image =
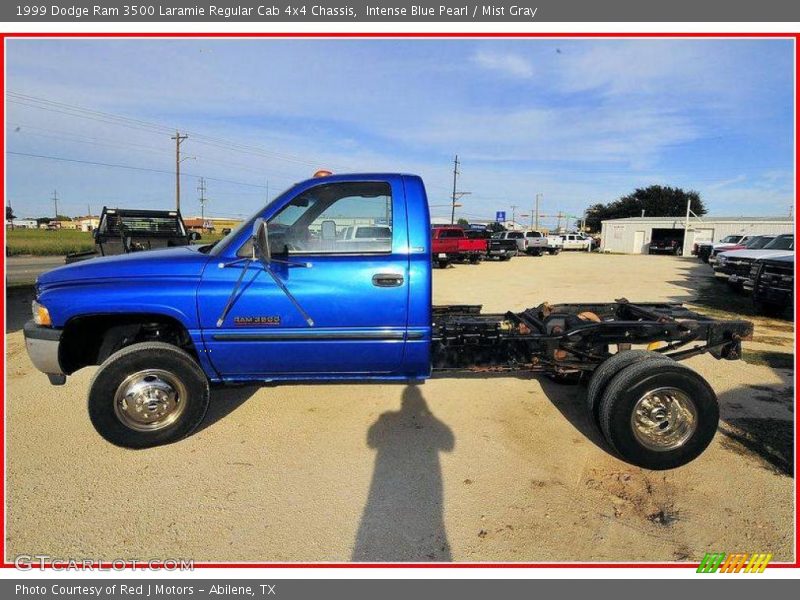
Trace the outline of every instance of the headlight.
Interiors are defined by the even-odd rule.
[[[717,260],[719,265],[723,265],[727,262],[727,258],[723,255],[719,255],[717,258]]]
[[[33,319],[36,324],[40,326],[50,326],[52,324],[48,309],[43,305],[34,300],[32,303],[32,307]]]

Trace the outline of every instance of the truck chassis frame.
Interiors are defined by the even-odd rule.
[[[529,371],[561,376],[579,375],[592,372],[613,354],[609,349],[615,345],[617,351],[628,350],[634,344],[644,345],[673,360],[681,360],[707,352],[718,359],[736,360],[741,357],[741,342],[752,337],[753,323],[741,320],[716,320],[687,309],[680,303],[632,303],[623,298],[611,303],[567,304],[544,304],[516,313],[481,313],[481,305],[457,305],[437,306],[433,307],[433,335],[432,362],[434,371]]]

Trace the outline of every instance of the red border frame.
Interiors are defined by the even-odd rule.
[[[5,43],[7,38],[228,38],[294,38],[301,39],[324,38],[396,38],[403,39],[426,38],[497,38],[516,39],[545,38],[789,38],[795,41],[795,206],[800,185],[800,158],[797,151],[797,140],[800,136],[800,121],[797,108],[800,97],[800,63],[798,56],[800,33],[752,33],[689,33],[685,32],[619,33],[601,32],[597,33],[515,32],[504,33],[402,32],[373,32],[359,33],[337,32],[261,32],[245,33],[223,32],[189,32],[159,33],[151,32],[93,33],[64,32],[36,33],[26,32],[22,33],[0,32],[0,63],[5,67]],[[698,563],[353,563],[195,563],[197,568],[380,568],[588,568],[697,568]],[[800,512],[797,501],[797,468],[795,467],[795,563],[773,563],[770,567],[800,569],[799,543],[800,533]],[[0,406],[0,419],[3,425],[2,445],[0,445],[0,461],[5,467],[5,401]],[[0,118],[5,124],[5,68],[0,83]],[[5,553],[6,547],[4,534],[0,543],[2,569],[15,569],[14,563],[6,563]],[[0,491],[0,500],[5,533],[6,510],[5,482]],[[795,466],[800,458],[800,446],[797,442],[799,427],[795,410]],[[0,165],[0,190],[5,198],[5,155]],[[111,570],[111,563],[95,563],[94,569]],[[5,351],[0,361],[0,367],[5,375]],[[5,226],[0,231],[0,239],[5,246]],[[0,308],[5,310],[5,293],[0,300]],[[0,387],[5,399],[5,376]],[[800,346],[795,335],[795,356]],[[5,329],[1,339],[5,348]],[[795,312],[800,304],[795,297]],[[795,371],[794,382],[796,391],[797,376]],[[795,233],[800,232],[795,221]],[[5,262],[1,270],[5,276]]]

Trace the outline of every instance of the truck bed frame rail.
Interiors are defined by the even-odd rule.
[[[545,303],[518,313],[481,313],[481,305],[453,305],[433,307],[433,369],[438,370],[506,371],[521,370],[561,374],[590,372],[617,351],[630,349],[631,345],[644,345],[675,360],[681,360],[706,352],[718,359],[738,359],[741,355],[741,341],[752,337],[752,323],[740,320],[716,320],[686,308],[680,303],[651,302],[633,304],[623,298],[612,303],[556,304]]]

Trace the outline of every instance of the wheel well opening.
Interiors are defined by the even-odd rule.
[[[150,341],[160,341],[174,345],[188,352],[197,359],[198,355],[190,336],[183,324],[173,318],[156,314],[117,314],[113,315],[97,315],[77,317],[70,320],[65,326],[59,353],[59,360],[65,373],[70,374],[85,366],[99,365],[112,354],[125,347],[135,343]]]

